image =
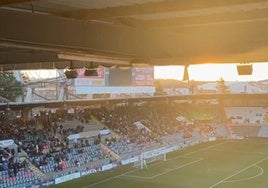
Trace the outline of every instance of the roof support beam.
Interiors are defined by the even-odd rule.
[[[9,49],[14,49],[33,50],[37,52],[53,52],[56,56],[53,60],[58,61],[70,59],[71,55],[74,60],[83,61],[79,58],[84,58],[89,59],[94,57],[90,55],[99,55],[99,59],[105,60],[106,57],[113,62],[117,61],[123,58],[147,59],[154,64],[160,65],[167,64],[188,64],[212,62],[237,62],[249,60],[251,61],[268,60],[268,56],[267,52],[268,48],[268,26],[267,21],[224,24],[213,25],[194,28],[178,28],[177,32],[167,34],[161,29],[149,29],[118,26],[109,23],[77,20],[60,18],[55,16],[34,14],[0,9],[0,21],[1,25],[0,34],[0,52]],[[57,56],[64,52],[67,58]]]
[[[113,7],[101,9],[93,9],[87,10],[89,9],[82,10],[63,12],[56,14],[65,17],[88,20],[106,19],[110,18],[121,17],[146,14],[161,13],[176,11],[187,11],[203,9],[211,9],[219,7],[226,7],[243,4],[248,4],[261,2],[265,2],[265,0],[228,0],[222,1],[208,0],[204,1],[196,0],[189,0],[185,1],[175,0],[165,1],[150,3],[138,4],[134,5],[124,6]]]
[[[0,9],[0,21],[1,25],[0,34],[0,41],[4,43],[6,41],[14,43],[26,45],[18,48],[27,48],[27,46],[35,46],[37,51],[38,50],[46,51],[43,49],[57,49],[58,51],[85,52],[89,54],[96,54],[119,57],[146,57],[152,53],[161,53],[161,45],[155,45],[148,41],[154,40],[156,42],[160,37],[151,32],[139,30],[138,31],[132,28],[124,27],[120,27],[110,24],[95,22],[86,22],[70,19],[65,19],[50,15],[41,15]]]
[[[2,6],[6,6],[14,4],[23,3],[36,1],[38,0],[0,0],[0,8]]]
[[[245,12],[237,12],[229,13],[231,12],[221,13],[217,13],[210,15],[195,16],[181,17],[169,19],[144,20],[137,19],[123,18],[118,18],[118,21],[120,21],[124,24],[126,22],[136,27],[144,27],[148,28],[152,27],[157,28],[161,28],[165,27],[170,28],[175,27],[179,28],[188,27],[200,27],[212,25],[219,25],[234,24],[246,22],[263,22],[268,21],[268,9],[261,9],[263,10],[247,11],[246,15]]]

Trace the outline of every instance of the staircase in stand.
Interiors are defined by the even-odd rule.
[[[106,151],[112,156],[115,158],[115,159],[120,160],[120,156],[109,148],[103,144],[101,144],[101,147]]]
[[[49,178],[48,175],[47,175],[44,173],[34,165],[28,160],[27,161],[29,165],[29,167],[34,173],[35,174],[41,179],[44,180],[44,179],[48,179]]]

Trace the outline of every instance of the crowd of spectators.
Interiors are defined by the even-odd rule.
[[[68,139],[68,135],[77,134],[84,131],[84,125],[79,125],[65,128],[63,124],[67,121],[77,120],[83,124],[89,121],[85,113],[80,111],[76,113],[69,113],[65,110],[58,110],[53,113],[50,111],[45,112],[40,111],[38,114],[34,114],[29,118],[21,116],[11,116],[7,119],[5,111],[0,116],[0,141],[11,140],[15,141],[12,147],[0,147],[0,175],[2,175],[2,180],[0,184],[3,183],[4,187],[16,187],[25,186],[34,181],[38,181],[38,177],[33,170],[35,167],[44,173],[60,173],[72,167],[77,167],[100,160],[107,159],[109,162],[112,158],[108,152],[102,149],[100,144],[99,137],[95,138],[94,142],[85,138],[77,139],[74,143],[70,144]],[[23,180],[24,175],[25,176],[30,177]]]
[[[152,103],[134,104],[124,104],[104,107],[94,111],[92,114],[108,128],[120,136],[117,138],[106,139],[104,143],[114,151],[119,154],[123,154],[137,151],[144,151],[150,147],[163,144],[164,138],[171,135],[176,135],[180,134],[183,139],[187,139],[191,138],[197,134],[207,136],[215,136],[214,128],[209,125],[216,121],[219,122],[221,121],[211,117],[221,116],[216,113],[221,111],[210,110],[206,107],[203,113],[210,118],[199,120],[195,120],[191,119],[192,123],[191,125],[186,125],[186,122],[179,121],[175,118],[182,115],[186,115],[185,108],[183,108],[179,105],[175,103],[159,102],[150,102]],[[192,109],[188,106],[187,113]],[[136,126],[137,121],[140,126]],[[201,113],[202,109],[198,111]]]
[[[260,125],[265,123],[266,114],[268,114],[268,112],[267,108],[263,107],[225,107],[226,115],[230,123],[230,124],[237,125]]]
[[[71,114],[67,109],[59,109],[53,112],[49,110],[34,114],[29,118],[18,116],[14,118],[8,117],[5,113],[0,114],[0,140],[13,139],[17,149],[5,148],[0,149],[0,170],[6,183],[10,182],[8,179],[15,177],[15,183],[17,175],[27,176],[31,177],[28,182],[35,181],[38,179],[30,167],[32,164],[44,174],[61,172],[70,168],[82,166],[100,160],[114,160],[110,153],[101,147],[101,144],[105,144],[110,149],[120,156],[131,156],[154,148],[158,148],[171,143],[184,141],[196,137],[196,132],[198,135],[215,136],[215,129],[209,124],[212,123],[211,118],[201,122],[186,117],[189,112],[190,107],[185,108],[178,104],[166,102],[151,102],[139,104],[119,104],[105,106],[95,109],[73,109]],[[100,121],[107,129],[111,130],[113,134],[109,137],[102,138],[99,134],[93,141],[86,138],[79,139],[74,142],[70,143],[68,136],[84,132],[84,125],[74,125],[68,128],[64,126],[65,121],[77,120],[82,123],[87,123],[91,120],[91,115]],[[177,121],[177,116],[185,116],[185,118],[194,123],[189,125],[184,121]],[[19,161],[19,154],[24,152],[27,160]]]

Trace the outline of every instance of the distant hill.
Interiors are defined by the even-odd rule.
[[[189,87],[197,93],[217,93],[217,81],[190,81],[189,83],[178,80],[170,79],[156,79],[158,80],[154,80],[159,83],[164,90],[173,90],[180,91],[180,89],[185,89]],[[233,93],[268,93],[268,80],[261,80],[263,81],[246,82],[230,81],[226,82],[226,85],[230,88],[230,92]]]

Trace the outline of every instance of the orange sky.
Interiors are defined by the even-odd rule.
[[[268,79],[268,63],[257,63],[253,64],[253,74],[248,76],[240,76],[237,74],[236,65],[238,64],[213,64],[193,65],[189,66],[189,79],[192,80],[209,81],[213,81],[217,80],[221,77],[222,77],[227,81],[255,81]],[[155,69],[155,78],[157,79],[161,78],[162,79],[173,79],[182,80],[184,67],[182,66],[156,66]]]
[[[225,81],[255,81],[268,79],[268,63],[257,63],[253,65],[253,74],[248,76],[238,76],[236,68],[237,64],[213,64],[191,65],[189,67],[189,79],[199,81],[197,80],[204,81],[214,81],[219,80],[220,77],[223,77]],[[184,68],[183,66],[155,66],[155,79],[173,79],[182,80]],[[26,71],[36,78],[47,78],[56,77],[57,74],[55,69],[53,70],[44,70]]]

